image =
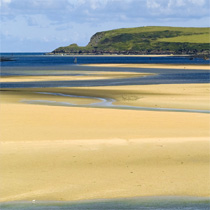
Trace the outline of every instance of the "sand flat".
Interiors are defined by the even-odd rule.
[[[210,102],[209,98],[210,92],[210,84],[208,83],[206,84],[172,84],[150,85],[144,85],[116,86],[94,87],[88,87],[54,88],[42,88],[12,89],[5,89],[1,91],[0,95],[1,103],[17,103],[23,100],[45,100],[61,102],[67,102],[80,105],[95,103],[100,102],[100,100],[87,98],[76,98],[47,95],[39,94],[36,92],[62,93],[67,95],[84,96],[90,97],[109,98],[116,100],[113,104],[118,105],[122,105],[142,107],[161,108],[187,109],[196,110],[210,110]]]
[[[108,142],[105,140],[95,144],[90,140],[81,140],[77,143],[70,141],[36,142],[12,142],[0,144],[2,148],[1,157],[1,178],[2,182],[1,201],[20,200],[79,200],[105,198],[112,198],[142,196],[149,196],[153,195],[157,196],[168,195],[174,196],[178,195],[197,196],[209,197],[209,143],[206,139],[192,138],[192,140],[183,138],[178,139],[178,144],[176,141],[167,138],[159,140],[158,139],[136,140],[128,141],[113,139]]]
[[[166,112],[145,111],[123,110],[119,110],[95,108],[56,107],[58,106],[11,104],[1,104],[1,123],[0,127],[1,129],[1,141],[26,141],[59,140],[94,139],[107,139],[118,138],[123,139],[132,138],[149,138],[153,137],[158,138],[175,137],[205,137],[209,135],[209,114],[186,113]]]
[[[210,114],[194,113],[125,110],[99,108],[89,108],[24,104],[21,100],[49,100],[61,102],[73,102],[79,105],[97,102],[97,99],[83,99],[40,94],[36,92],[47,92],[98,97],[111,98],[116,100],[115,104],[135,106],[177,108],[209,110],[209,100],[210,84],[170,84],[168,85],[122,86],[112,87],[50,88],[2,89],[0,96],[0,178],[1,182],[0,197],[0,202],[19,200],[46,200],[64,201],[109,198],[117,198],[141,196],[197,196],[210,197],[210,191],[210,146]]]
[[[60,76],[56,75],[52,76],[47,75],[41,76],[6,76],[0,77],[0,82],[24,82],[43,81],[64,81],[75,80],[73,81],[82,80],[93,80],[112,79],[116,78],[114,79],[137,77],[141,77],[145,76],[152,75],[152,73],[144,73],[124,72],[87,72],[75,71],[72,73],[76,74],[80,74],[82,75],[68,76],[69,75],[64,76]]]
[[[4,104],[13,103],[24,103],[24,101],[45,101],[50,103],[54,102],[63,103],[67,105],[69,102],[69,105],[83,105],[100,102],[100,100],[96,98],[86,98],[72,97],[68,94],[72,94],[71,93],[64,91],[57,91],[56,92],[57,88],[48,89],[48,88],[31,88],[27,89],[8,89],[0,91],[0,103]],[[65,95],[63,96],[59,95],[55,95],[47,94],[48,93],[59,93],[63,94]],[[65,96],[66,95],[64,94],[69,95],[70,96]]]
[[[210,70],[210,65],[194,65],[172,64],[85,64],[85,66],[103,67],[117,67],[134,68],[156,68],[173,69],[191,69]]]
[[[37,105],[11,104],[1,104],[1,128],[1,178],[3,184],[1,191],[1,201],[22,200],[76,200],[102,198],[112,198],[157,195],[172,195],[209,196],[209,136],[210,119],[208,114],[139,111],[86,108],[60,107]]]
[[[74,94],[80,94],[92,96],[108,98],[112,98],[116,100],[113,104],[119,105],[123,105],[144,107],[165,108],[189,109],[206,110],[210,110],[210,102],[209,98],[210,92],[210,83],[204,84],[171,84],[149,85],[137,85],[123,86],[97,87],[75,88],[65,88],[65,90],[59,88],[54,91],[67,92]]]

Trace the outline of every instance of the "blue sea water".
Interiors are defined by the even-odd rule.
[[[101,81],[100,80],[76,81],[55,81],[51,82],[47,81],[41,82],[40,81],[34,82],[12,82],[14,83],[5,82],[1,84],[1,88],[19,88],[42,87],[78,87],[97,86],[130,85],[164,84],[198,83],[209,83],[210,72],[205,70],[189,70],[185,71],[184,69],[179,70],[169,69],[163,69],[125,68],[97,67],[83,66],[78,64],[105,63],[149,63],[172,64],[209,64],[210,61],[199,58],[191,59],[187,56],[181,56],[177,57],[173,56],[155,57],[119,56],[77,56],[77,64],[76,66],[74,63],[75,56],[63,56],[45,55],[45,53],[2,53],[1,56],[10,57],[15,60],[13,61],[0,62],[1,66],[1,76],[38,76],[47,75],[51,76],[55,75],[59,76],[72,75],[72,71],[108,71],[129,72],[152,73],[157,74],[145,77],[120,79],[109,79]]]
[[[74,64],[75,57],[77,57],[77,63],[80,64],[104,63],[149,63],[156,64],[154,63],[167,64],[209,64],[209,61],[201,58],[195,58],[193,59],[188,56],[170,56],[156,57],[152,57],[148,56],[148,57],[126,56],[73,56],[49,55],[45,55],[45,53],[1,53],[0,55],[3,56],[12,58],[14,61],[3,62],[2,61],[1,66],[38,66],[61,65],[65,65]]]

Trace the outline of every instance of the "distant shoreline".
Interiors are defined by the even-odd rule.
[[[186,69],[184,70],[191,69],[210,70],[210,65],[208,64],[154,64],[150,63],[144,64],[146,63],[138,64],[130,64],[112,63],[106,64],[107,63],[103,64],[80,64],[84,66],[101,67],[112,67],[129,68],[156,68],[169,69],[167,68],[174,69]]]
[[[8,57],[0,56],[0,62],[10,61],[14,61],[15,60],[11,57]]]
[[[166,55],[162,54],[147,54],[143,55],[129,54],[130,55],[124,54],[73,54],[57,53],[55,54],[51,53],[47,53],[44,55],[60,56],[68,56],[72,57],[70,56],[81,57],[87,57],[85,56],[89,57],[93,56],[102,57],[110,57],[108,56],[113,57],[185,57],[194,56],[192,55],[187,55],[189,54],[183,55],[174,55],[170,54],[172,55],[164,54]]]
[[[78,57],[184,57],[199,58],[203,58],[205,60],[209,60],[210,58],[210,56],[208,55],[202,54],[198,55],[188,54],[144,54],[140,55],[136,54],[103,54],[78,54],[54,53],[45,53],[45,55],[50,56],[61,56]]]

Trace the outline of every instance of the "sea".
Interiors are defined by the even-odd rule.
[[[200,58],[195,58],[188,56],[167,56],[155,57],[147,56],[143,57],[135,56],[111,56],[113,55],[107,56],[84,56],[62,55],[46,55],[46,53],[0,53],[0,56],[12,58],[14,61],[3,62],[2,61],[1,66],[42,66],[65,65],[71,65],[75,64],[75,57],[77,61],[77,64],[87,64],[100,63],[98,64],[107,63],[133,63],[138,64],[136,63],[151,64],[206,64],[210,64],[210,61]]]
[[[128,85],[137,85],[160,84],[173,84],[196,83],[210,83],[210,71],[202,70],[193,70],[175,69],[135,68],[125,68],[119,67],[115,68],[111,67],[93,67],[79,64],[102,64],[106,63],[137,64],[179,64],[210,65],[210,61],[200,58],[194,58],[187,56],[168,56],[154,57],[148,56],[144,57],[134,56],[85,56],[53,55],[46,55],[46,53],[1,53],[1,57],[8,57],[12,59],[12,61],[8,61],[0,62],[1,68],[1,76],[42,76],[46,75],[51,76],[74,76],[76,70],[79,74],[75,76],[84,75],[79,71],[104,71],[127,72],[152,73],[153,75],[147,77],[116,79],[97,80],[71,81],[53,81],[20,82],[7,82],[1,83],[1,88],[27,88],[50,87],[82,87],[105,86]]]

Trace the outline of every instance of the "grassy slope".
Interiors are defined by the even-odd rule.
[[[181,36],[170,38],[166,38],[158,39],[158,41],[163,42],[180,42],[195,43],[210,43],[210,37],[208,33],[204,34],[197,34],[195,35]]]
[[[113,30],[109,31],[99,32],[94,35],[89,43],[86,47],[80,47],[75,44],[66,47],[62,47],[55,50],[55,52],[77,52],[83,53],[87,52],[91,53],[102,52],[121,52],[150,53],[161,52],[186,53],[209,52],[210,34],[210,28],[192,28],[170,27],[160,27],[156,26],[154,27],[125,28]]]

